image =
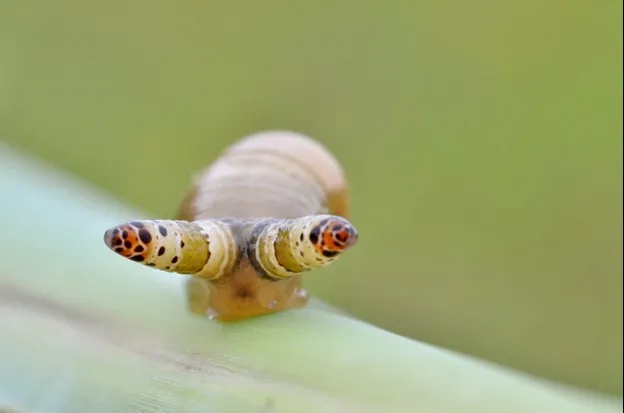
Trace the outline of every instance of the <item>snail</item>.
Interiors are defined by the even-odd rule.
[[[292,131],[266,131],[249,135],[230,145],[205,169],[198,174],[181,203],[175,220],[133,220],[106,230],[103,239],[108,248],[125,258],[163,271],[191,276],[186,281],[186,298],[189,311],[221,321],[234,321],[305,306],[309,299],[308,293],[302,286],[301,276],[306,272],[328,266],[358,241],[358,232],[348,219],[348,189],[343,169],[327,148],[312,138]]]

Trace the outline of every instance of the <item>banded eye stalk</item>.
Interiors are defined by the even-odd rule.
[[[259,276],[277,281],[298,275],[316,268],[324,267],[335,261],[340,254],[355,244],[358,238],[357,230],[347,219],[332,215],[312,215],[293,219],[209,219],[196,221],[154,220],[136,220],[111,228],[105,232],[104,241],[111,250],[126,258],[163,271],[189,275],[209,280],[217,280],[231,274],[246,254]]]
[[[247,242],[248,255],[255,268],[263,275],[277,280],[291,277],[316,268],[324,267],[335,261],[341,253],[357,243],[358,235],[355,227],[347,220],[341,217],[329,215],[316,215],[287,220],[270,220],[262,221],[254,226],[250,237]]]
[[[208,220],[191,222],[170,220],[136,220],[111,228],[105,232],[104,241],[108,247],[123,257],[163,271],[189,275],[214,280],[230,273],[240,258],[242,245],[238,242],[228,223],[222,220]]]

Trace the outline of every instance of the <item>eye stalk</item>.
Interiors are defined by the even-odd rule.
[[[229,224],[220,220],[205,220],[189,222],[178,220],[135,220],[117,226],[106,231],[104,235],[104,242],[112,250],[118,254],[133,261],[164,271],[209,279],[216,279],[229,274],[240,258],[241,247],[232,232]]]
[[[253,229],[248,245],[249,257],[255,267],[263,276],[275,279],[282,279],[292,277],[313,269],[327,266],[338,258],[340,254],[356,244],[358,237],[357,229],[346,219],[338,216],[322,214],[292,219],[260,221]]]

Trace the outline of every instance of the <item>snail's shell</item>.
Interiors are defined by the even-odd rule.
[[[263,217],[292,218],[325,212],[346,217],[348,210],[348,192],[344,172],[335,157],[320,143],[304,135],[289,131],[269,131],[252,134],[230,146],[207,168],[198,175],[182,203],[178,215],[179,219],[194,220],[225,217],[244,218]]]

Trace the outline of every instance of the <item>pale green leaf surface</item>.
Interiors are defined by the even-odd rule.
[[[220,324],[187,313],[183,300],[182,277],[162,273],[119,258],[105,248],[101,238],[105,229],[127,219],[145,216],[5,147],[0,150],[0,228],[0,369],[0,405],[37,412],[361,412],[365,411],[442,413],[459,412],[500,413],[532,412],[621,412],[621,401],[558,386],[478,360],[392,334],[349,317],[316,300],[308,308],[231,324]]]

